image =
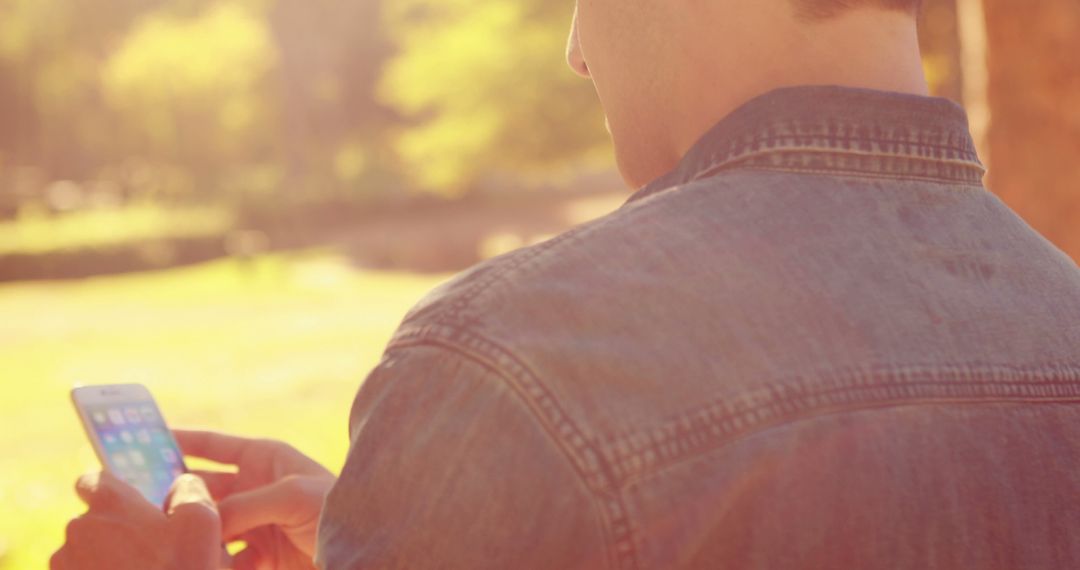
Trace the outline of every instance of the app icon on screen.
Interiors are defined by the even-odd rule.
[[[141,417],[137,409],[133,407],[127,407],[125,411],[126,420],[130,423],[136,424],[141,422]]]
[[[147,423],[153,423],[156,419],[156,414],[151,406],[142,406],[140,411],[143,421]]]
[[[127,467],[128,463],[127,457],[124,454],[118,453],[112,455],[112,459],[114,464],[117,468],[123,468]]]
[[[107,423],[108,419],[105,413],[99,411],[93,413],[93,418],[96,424],[101,425]]]
[[[134,437],[132,436],[131,432],[125,430],[120,433],[121,439],[126,443],[131,443],[134,441]]]
[[[172,449],[164,448],[161,450],[161,454],[164,460],[168,463],[172,464],[177,463],[177,455]]]
[[[112,445],[116,444],[117,440],[116,436],[110,433],[106,433],[103,437],[103,439],[106,445]]]
[[[129,456],[133,464],[137,466],[141,466],[145,465],[145,459],[142,453],[136,450],[132,450],[129,452]]]
[[[110,419],[114,425],[125,425],[125,421],[123,415],[119,410],[111,409],[107,411]]]
[[[148,444],[151,440],[149,432],[145,429],[141,429],[136,432],[136,437],[139,442],[144,444]]]

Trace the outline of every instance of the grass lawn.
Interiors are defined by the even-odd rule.
[[[48,556],[62,543],[65,522],[83,511],[71,488],[79,473],[99,468],[67,397],[72,384],[142,382],[151,388],[171,425],[208,428],[287,440],[337,471],[347,451],[347,418],[353,395],[406,311],[443,277],[359,271],[330,254],[310,253],[262,258],[248,271],[229,260],[175,270],[62,283],[29,283],[0,286],[0,505],[0,570],[36,570],[47,567]]]
[[[23,253],[44,253],[69,249],[115,246],[120,244],[142,242],[153,239],[220,235],[233,225],[233,215],[223,208],[210,206],[178,208],[149,203],[141,203],[120,208],[78,211],[56,216],[48,216],[41,212],[25,211],[17,220],[0,222],[0,254]]]

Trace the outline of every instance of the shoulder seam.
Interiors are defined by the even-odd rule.
[[[811,410],[804,414],[782,418],[772,422],[765,422],[732,436],[716,446],[696,451],[659,466],[652,470],[641,472],[623,482],[624,486],[629,487],[640,485],[643,481],[669,470],[723,451],[740,441],[774,429],[796,426],[801,423],[824,417],[854,413],[911,407],[930,406],[972,406],[1002,404],[1023,404],[1027,405],[1050,404],[1080,404],[1080,395],[1073,397],[1034,399],[1006,398],[931,398],[876,402],[868,402],[847,407],[823,408]]]
[[[731,442],[761,430],[816,416],[874,407],[897,406],[921,402],[947,403],[952,402],[1080,402],[1080,364],[1067,363],[1025,367],[972,363],[934,365],[877,365],[819,372],[775,381],[743,394],[718,395],[699,407],[685,411],[649,427],[615,437],[601,448],[619,487],[692,457],[721,448]]]
[[[607,557],[610,568],[635,569],[639,567],[627,511],[621,492],[592,436],[573,421],[533,371],[508,349],[472,331],[459,327],[437,324],[428,324],[422,326],[402,329],[389,344],[387,351],[420,346],[437,346],[450,350],[487,368],[504,380],[564,454],[585,488],[593,498],[608,542]]]

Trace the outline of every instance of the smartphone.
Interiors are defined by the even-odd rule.
[[[97,456],[106,470],[136,488],[152,503],[163,507],[168,492],[174,480],[187,470],[181,451],[148,389],[138,384],[78,386],[71,390],[72,400]]]

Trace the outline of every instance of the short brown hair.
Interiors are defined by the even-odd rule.
[[[800,15],[812,19],[823,19],[831,17],[853,8],[870,6],[909,12],[913,14],[917,13],[921,8],[922,0],[793,0]]]

